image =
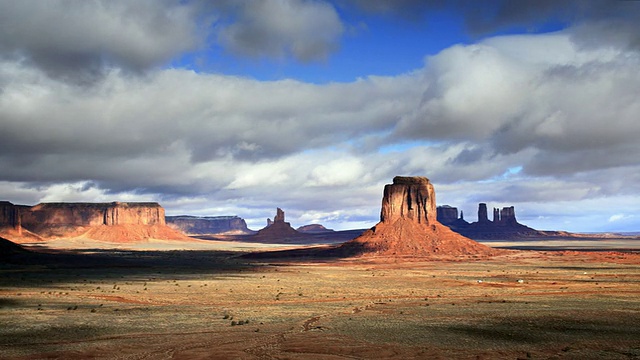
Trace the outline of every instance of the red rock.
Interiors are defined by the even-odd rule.
[[[99,240],[123,242],[130,241],[138,241],[151,238],[164,239],[177,239],[188,240],[189,238],[177,231],[166,226],[164,209],[157,203],[123,203],[119,202],[105,203],[42,203],[31,207],[3,202],[0,205],[0,226],[17,228],[18,234],[7,230],[2,232],[21,237],[22,228],[28,234],[46,238],[83,236]]]
[[[433,186],[426,177],[395,177],[393,183],[385,186],[382,202],[381,217],[380,222],[357,238],[345,243],[335,251],[347,255],[418,256],[449,255],[493,255],[501,252],[479,243],[454,232],[436,220],[436,207],[435,192]]]

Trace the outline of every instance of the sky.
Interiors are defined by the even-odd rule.
[[[640,2],[607,0],[457,0],[254,0],[0,0],[0,199],[27,205],[49,202],[158,201],[169,215],[240,215],[252,229],[259,229],[282,208],[293,227],[317,222],[333,229],[369,228],[378,222],[383,188],[395,175],[428,177],[435,186],[438,205],[453,205],[464,212],[466,221],[476,221],[478,202],[491,207],[515,206],[518,221],[537,229],[582,232],[640,231]]]

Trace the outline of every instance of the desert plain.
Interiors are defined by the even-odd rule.
[[[226,239],[188,242],[147,241],[145,245],[101,244],[76,239],[24,246],[33,252],[16,254],[0,262],[0,359],[375,359],[640,359],[640,257],[635,240],[628,240],[628,250],[566,251],[559,244],[552,250],[509,250],[496,256],[368,257],[337,258],[301,257],[244,258],[246,253],[308,246],[285,244],[265,244]]]

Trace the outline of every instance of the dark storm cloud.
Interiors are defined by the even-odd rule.
[[[196,47],[199,41],[190,8],[180,5],[178,1],[163,0],[119,1],[27,0],[21,1],[1,0],[0,8],[0,58],[30,63],[38,67],[53,77],[81,83],[90,82],[100,76],[106,68],[115,67],[138,72],[165,62],[182,52]]]
[[[223,23],[219,25],[218,37],[221,44],[227,49],[236,54],[253,57],[267,57],[279,59],[290,57],[304,62],[324,60],[332,53],[337,50],[340,38],[344,31],[344,27],[338,13],[331,3],[320,1],[298,0],[284,1],[272,0],[262,1],[241,1],[230,7],[228,3],[217,8],[231,18],[231,23]]]
[[[450,10],[463,13],[468,30],[477,35],[484,35],[493,31],[513,27],[518,27],[534,30],[542,24],[564,23],[578,25],[574,34],[577,41],[587,46],[592,45],[599,46],[604,42],[614,43],[618,46],[640,49],[640,1],[610,0],[487,0],[483,1],[467,0],[448,1],[440,0],[399,0],[350,0],[359,8],[368,12],[396,15],[416,21],[423,15],[431,11]]]

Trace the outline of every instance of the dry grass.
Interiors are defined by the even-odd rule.
[[[0,358],[7,359],[47,358],[82,359],[91,357],[121,359],[202,359],[219,358],[258,359],[481,358],[631,359],[640,357],[640,268],[639,255],[607,253],[515,253],[486,260],[444,261],[432,260],[397,261],[392,259],[335,260],[305,263],[279,260],[275,263],[238,261],[236,252],[208,251],[118,252],[106,251],[92,255],[62,255],[62,262],[54,256],[28,265],[0,265]]]

